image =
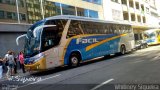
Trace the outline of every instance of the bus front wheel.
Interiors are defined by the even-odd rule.
[[[125,45],[121,45],[120,51],[121,55],[123,55],[127,52],[126,51]]]
[[[79,65],[80,58],[80,55],[76,53],[72,53],[70,57],[70,65],[68,66],[75,67]]]

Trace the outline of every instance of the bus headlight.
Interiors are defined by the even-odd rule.
[[[33,57],[33,59],[32,59],[34,63],[40,60],[44,57],[44,54],[41,53]]]

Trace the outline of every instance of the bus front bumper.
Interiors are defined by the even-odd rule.
[[[26,64],[24,65],[26,70],[31,71],[39,71],[47,69],[46,68],[46,58],[44,57],[42,58],[36,62],[32,64]]]

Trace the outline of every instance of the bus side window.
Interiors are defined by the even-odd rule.
[[[80,29],[80,21],[71,21],[67,34],[67,38],[68,38],[78,35],[83,34],[82,29],[81,27]]]
[[[91,34],[91,30],[90,30],[92,26],[91,25],[89,22],[84,21],[83,20],[81,25],[84,31],[84,34]]]
[[[105,34],[110,34],[110,29],[109,25],[105,25]]]

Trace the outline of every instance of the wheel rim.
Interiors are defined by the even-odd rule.
[[[121,51],[122,54],[125,54],[125,50],[124,46],[122,46]]]
[[[76,57],[72,57],[71,60],[73,66],[74,64],[74,66],[78,64],[78,58]]]

